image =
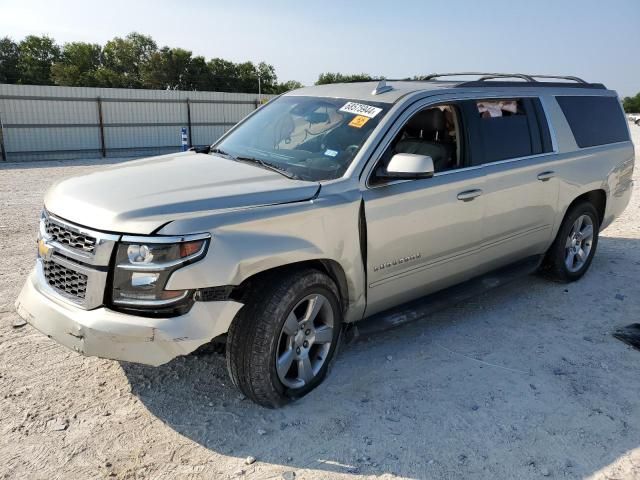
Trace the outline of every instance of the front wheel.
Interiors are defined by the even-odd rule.
[[[566,215],[555,240],[547,253],[546,260],[546,271],[553,279],[564,282],[571,282],[579,279],[586,273],[592,261],[598,242],[600,225],[598,213],[592,203],[584,202],[573,207]]]
[[[306,394],[320,384],[326,375],[340,339],[342,316],[337,289],[330,277],[320,271],[308,269],[281,276],[272,276],[264,281],[248,295],[250,299],[232,323],[227,340],[227,366],[233,383],[249,398],[261,405],[268,407],[277,407]]]

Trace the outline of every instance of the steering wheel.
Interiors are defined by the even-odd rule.
[[[343,150],[347,153],[351,155],[355,154],[359,148],[359,145],[353,144],[348,146]]]

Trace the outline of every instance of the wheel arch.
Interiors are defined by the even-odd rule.
[[[607,197],[605,190],[601,189],[596,189],[584,193],[575,198],[569,205],[564,213],[563,220],[575,205],[584,202],[590,202],[596,209],[599,216],[599,225],[602,225],[604,219],[606,207]]]
[[[600,228],[601,229],[605,217],[607,200],[607,194],[605,190],[601,188],[595,188],[582,193],[574,198],[566,207],[562,213],[562,215],[557,217],[554,226],[552,240],[549,245],[550,248],[560,231],[561,227],[570,211],[577,205],[583,202],[588,202],[592,204],[598,213]]]
[[[232,292],[232,297],[244,303],[246,302],[246,297],[252,289],[257,288],[266,282],[272,281],[275,277],[308,268],[320,271],[328,275],[335,283],[338,290],[342,311],[346,312],[350,305],[348,283],[345,271],[338,261],[330,259],[311,259],[278,266],[265,270],[256,273],[242,281]]]

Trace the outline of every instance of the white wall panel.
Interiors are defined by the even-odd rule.
[[[188,126],[187,99],[190,99],[193,145],[211,144],[232,126],[256,109],[257,94],[173,91],[16,85],[0,84],[0,117],[2,121],[5,149],[9,161],[23,161],[35,159],[76,158],[91,158],[101,154],[98,99],[101,98],[106,154],[112,156],[126,152],[133,156],[181,149],[180,128]],[[262,95],[268,99],[274,96]]]

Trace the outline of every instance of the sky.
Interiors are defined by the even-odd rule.
[[[321,72],[366,73],[394,78],[448,71],[486,71],[576,75],[593,82],[601,82],[624,96],[640,93],[640,0],[437,0],[370,0],[365,2],[328,0],[312,2],[301,0],[242,1],[190,0],[175,1],[155,0],[104,0],[100,2],[89,0],[0,0],[0,37],[7,35],[18,41],[28,34],[47,34],[59,42],[84,41],[103,44],[109,39],[135,31],[152,36],[160,46],[181,47],[208,58],[219,57],[234,61],[264,61],[275,66],[279,81],[295,80],[311,85]]]

